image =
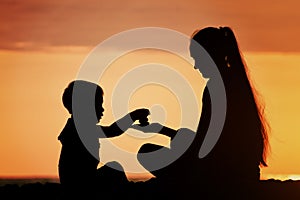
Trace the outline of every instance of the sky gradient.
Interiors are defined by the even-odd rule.
[[[86,1],[78,0],[71,1],[69,0],[61,1],[57,0],[41,2],[37,0],[20,1],[14,0],[3,0],[0,7],[1,39],[0,48],[13,50],[22,49],[26,50],[35,49],[46,49],[50,46],[94,46],[110,36],[121,31],[139,27],[152,26],[158,26],[173,29],[188,35],[192,34],[194,30],[204,26],[211,25],[222,26],[227,25],[233,27],[237,33],[244,50],[249,51],[299,51],[300,47],[298,40],[298,36],[300,33],[298,8],[299,4],[297,0],[287,0],[283,2],[278,0],[255,1],[242,2],[235,0],[224,1],[216,0],[209,1],[197,0],[178,1],[168,0],[162,2],[157,0],[151,0],[141,1],[137,0],[127,1],[122,1],[112,0],[108,2],[100,0],[90,0]]]

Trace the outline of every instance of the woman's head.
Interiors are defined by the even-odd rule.
[[[104,109],[102,105],[103,103],[103,92],[102,88],[98,85],[94,83],[82,80],[76,80],[71,82],[70,82],[63,92],[62,99],[64,107],[67,109],[70,114],[73,114],[73,107],[72,109],[73,103],[73,98],[74,85],[77,85],[74,87],[79,89],[78,92],[81,88],[82,89],[85,91],[89,91],[94,92],[95,98],[95,109],[96,115],[98,120],[100,120],[103,115]]]
[[[197,44],[203,47],[211,57],[217,66],[220,73],[224,79],[227,75],[233,71],[240,69],[240,71],[245,71],[244,67],[242,57],[240,53],[236,38],[231,28],[227,27],[222,27],[218,28],[214,27],[207,27],[200,30],[195,31],[192,37],[192,41],[190,47],[190,55],[194,58],[195,62],[195,67],[198,68],[203,75],[208,77],[204,78],[212,78],[210,73],[208,73],[209,69],[207,69],[199,64],[201,60],[201,58],[197,50]]]

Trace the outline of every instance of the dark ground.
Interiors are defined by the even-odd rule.
[[[234,198],[234,194],[241,194],[240,189],[234,190],[234,192],[225,197],[221,195],[216,196],[218,189],[201,191],[201,187],[192,195],[193,199],[243,199],[252,199],[275,200],[300,200],[300,181],[291,181],[293,180],[282,181],[270,179],[261,181],[260,182],[255,190],[248,191],[239,196]],[[32,200],[33,199],[53,200],[60,199],[72,199],[74,198],[63,198],[61,185],[57,182],[44,180],[35,182],[25,183],[18,182],[7,184],[3,184],[5,180],[0,180],[1,185],[0,188],[0,200],[28,199]],[[130,186],[132,190],[125,189],[121,191],[110,191],[106,189],[99,189],[99,196],[95,195],[91,198],[83,198],[86,199],[152,199],[156,200],[161,199],[165,199],[164,196],[168,199],[190,199],[188,195],[184,193],[174,196],[154,192],[149,185],[132,183]],[[81,199],[78,196],[74,199]]]

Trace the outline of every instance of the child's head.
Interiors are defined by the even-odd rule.
[[[90,86],[96,87],[95,96],[95,108],[97,119],[100,120],[103,115],[104,109],[102,106],[103,102],[103,92],[102,88],[98,85],[94,83],[82,80],[77,80],[70,82],[66,88],[65,89],[62,96],[62,101],[64,106],[72,116],[73,113],[72,108],[73,91],[74,85],[75,84],[77,84],[86,87],[84,88],[88,88]]]

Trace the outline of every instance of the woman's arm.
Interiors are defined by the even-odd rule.
[[[159,133],[167,136],[171,138],[172,139],[174,138],[178,130],[175,130],[171,128],[164,126],[158,123],[152,123],[150,124],[145,126],[137,125],[132,125],[131,128],[147,133]]]

